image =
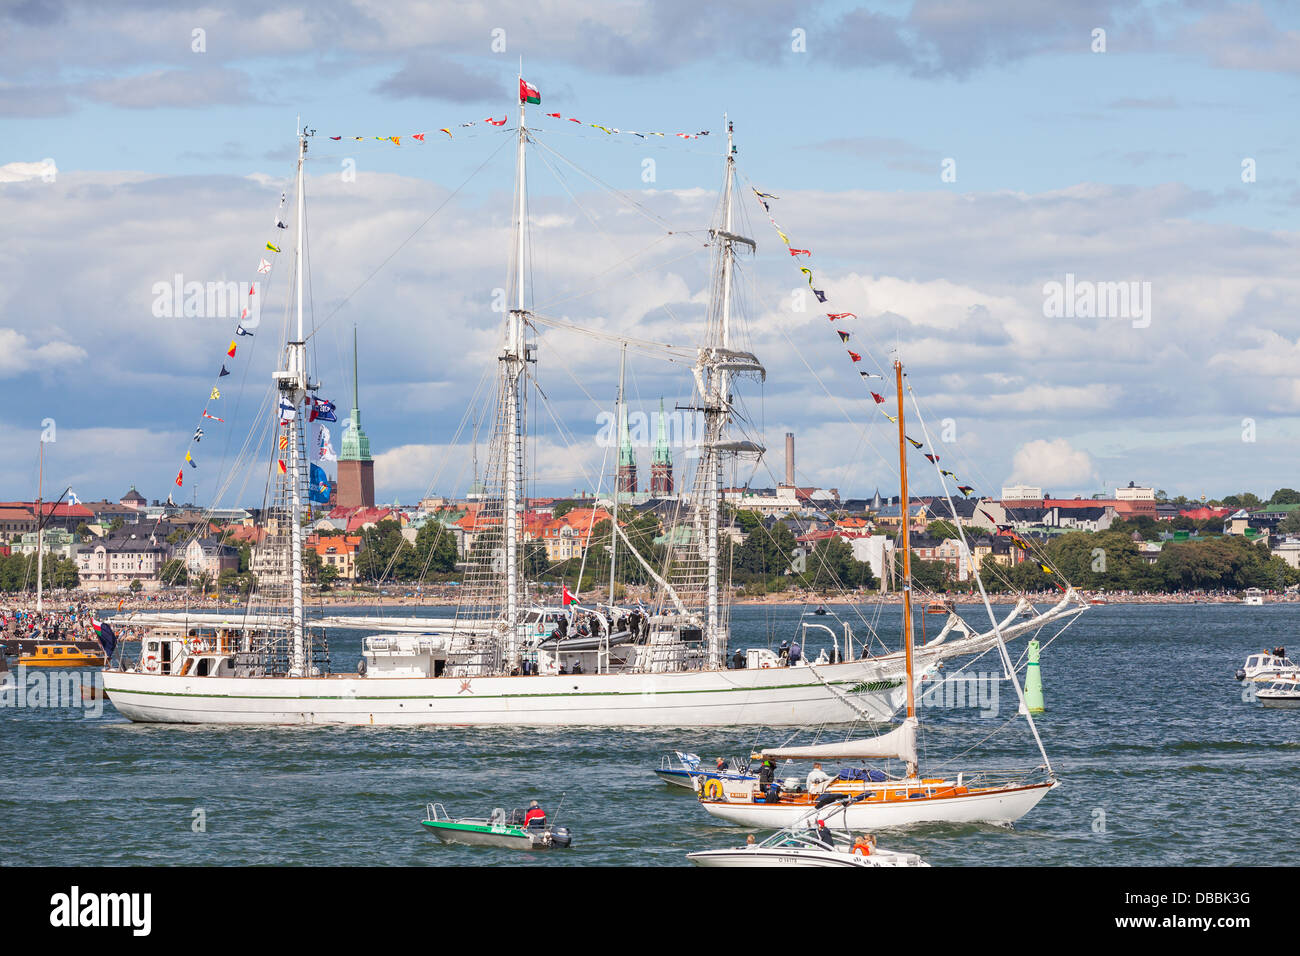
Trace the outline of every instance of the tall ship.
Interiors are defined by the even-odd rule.
[[[527,178],[529,149],[536,145],[524,112],[537,93],[521,80],[506,312],[498,356],[488,461],[477,522],[482,531],[470,552],[457,613],[441,618],[350,619],[308,614],[303,560],[304,526],[310,494],[305,422],[319,399],[305,341],[303,318],[304,172],[310,136],[300,130],[296,179],[295,328],[287,318],[285,341],[262,428],[270,449],[263,540],[258,548],[256,585],[239,614],[182,613],[130,618],[144,630],[137,659],[121,652],[104,672],[104,687],[119,712],[132,721],[241,724],[600,726],[799,726],[889,719],[945,659],[987,652],[1014,638],[1067,623],[1088,605],[1072,588],[1045,610],[1022,598],[986,631],[976,631],[953,611],[934,636],[915,648],[873,649],[846,625],[827,656],[790,662],[767,647],[737,647],[731,633],[729,572],[725,555],[724,461],[763,454],[762,443],[734,432],[744,419],[734,394],[744,380],[761,380],[767,372],[734,327],[736,257],[756,250],[756,242],[735,232],[736,159],[731,126],[727,126],[724,182],[716,221],[707,233],[713,254],[706,336],[692,351],[693,411],[704,423],[692,487],[673,515],[662,560],[653,563],[629,539],[619,521],[616,491],[609,548],[642,569],[655,595],[649,605],[621,606],[616,602],[612,569],[608,601],[584,607],[585,628],[571,631],[572,609],[530,598],[524,533],[530,442],[528,397],[537,380],[537,348],[529,334],[548,319],[528,309],[527,278],[531,273]],[[333,670],[326,630],[360,624],[370,628],[355,672]]]

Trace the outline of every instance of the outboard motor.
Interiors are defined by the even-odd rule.
[[[357,672],[360,677],[365,677],[367,673],[367,662],[364,657],[359,660],[357,666]]]
[[[1246,680],[1246,673],[1244,669],[1238,669],[1235,676],[1236,680],[1241,681]]]
[[[571,832],[567,826],[556,826],[551,831],[552,844],[556,847],[567,848],[571,846],[572,840]]]

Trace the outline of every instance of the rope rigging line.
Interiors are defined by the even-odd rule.
[[[360,290],[366,285],[420,232],[489,164],[510,140],[504,139],[479,166],[474,169],[452,192],[448,194],[438,206],[387,256],[329,312],[306,338],[311,339],[327,325],[332,318],[341,311]]]

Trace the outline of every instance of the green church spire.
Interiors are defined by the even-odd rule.
[[[349,427],[344,432],[338,457],[340,461],[372,461],[368,436],[361,429],[357,364],[357,333],[354,325],[354,395]]]
[[[672,465],[672,460],[671,452],[667,438],[666,422],[663,401],[661,397],[657,426],[657,436],[654,450],[653,463],[657,464]]]

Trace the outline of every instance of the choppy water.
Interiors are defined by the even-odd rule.
[[[133,725],[109,707],[96,719],[70,709],[0,709],[0,830],[4,864],[301,864],[338,865],[485,864],[544,865],[686,865],[685,852],[742,843],[745,831],[713,822],[688,793],[663,786],[651,771],[673,749],[693,750],[707,759],[782,740],[788,732],[743,728],[701,731],[318,728],[232,729]],[[1111,606],[1092,608],[1042,655],[1047,711],[1037,720],[1049,754],[1064,782],[1014,829],[980,826],[922,827],[883,833],[882,844],[919,853],[933,865],[1297,865],[1296,842],[1276,837],[1293,812],[1300,759],[1300,711],[1271,711],[1245,701],[1232,676],[1247,654],[1280,643],[1297,645],[1297,606]],[[1014,712],[1012,692],[1002,684],[997,717],[982,717],[978,708],[925,708],[923,771],[976,748],[947,766],[951,771],[1034,766],[1038,757],[1021,719],[986,741]],[[455,815],[474,815],[540,798],[553,816],[564,794],[558,818],[575,832],[573,849],[534,854],[441,845],[419,826],[427,801],[440,801]],[[736,644],[758,644],[799,617],[799,608],[737,608]],[[360,634],[331,635],[337,661],[356,660]],[[897,607],[881,611],[880,633],[896,634]],[[971,666],[978,673],[996,669],[991,655]],[[192,832],[196,809],[203,811],[207,832]]]

